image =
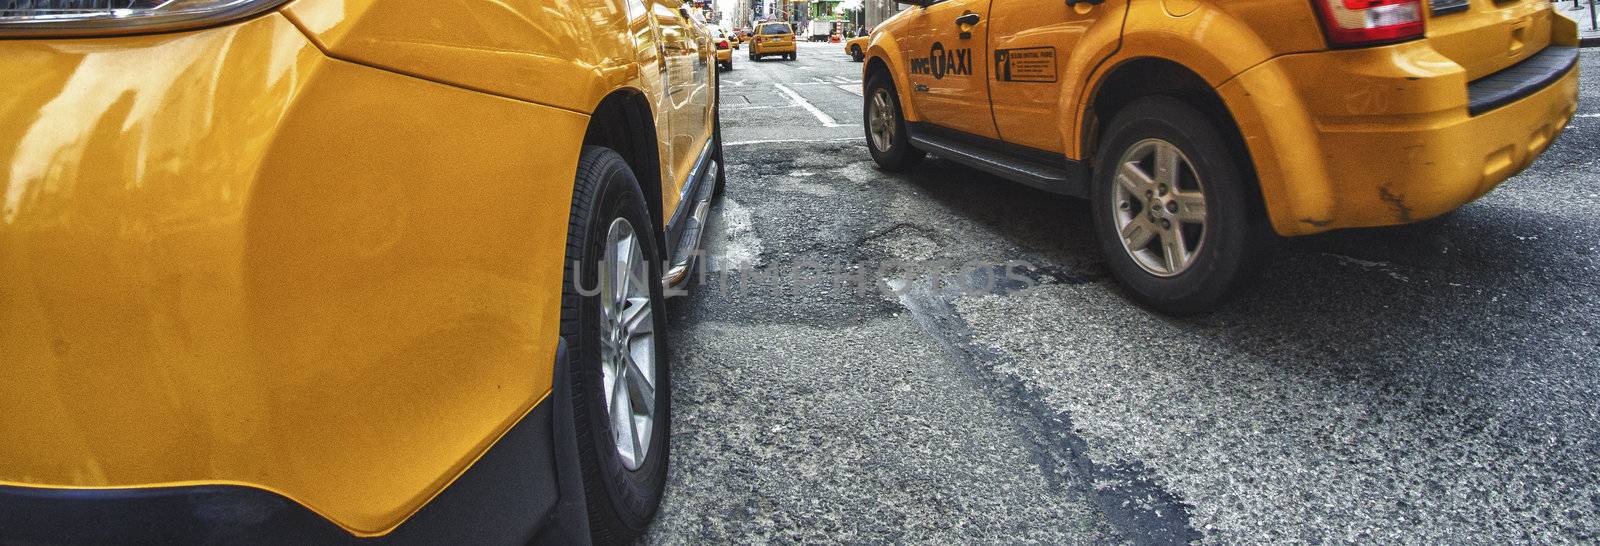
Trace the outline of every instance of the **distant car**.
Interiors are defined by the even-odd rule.
[[[779,55],[786,60],[794,60],[796,56],[796,45],[793,29],[788,22],[762,22],[757,25],[756,30],[749,53],[749,57],[753,62],[769,55]]]
[[[733,70],[733,65],[731,59],[732,49],[737,48],[737,41],[729,37],[726,32],[716,29],[714,38],[716,41],[716,61],[719,69],[726,70]]]
[[[865,57],[865,53],[870,36],[863,36],[849,39],[845,43],[844,51],[856,62],[862,62]]]

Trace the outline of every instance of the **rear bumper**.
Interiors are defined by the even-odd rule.
[[[1281,56],[1244,72],[1219,88],[1247,141],[1274,229],[1282,235],[1303,235],[1336,229],[1401,224],[1436,217],[1474,200],[1532,163],[1564,129],[1576,110],[1578,68],[1520,65],[1497,75],[1468,83],[1464,70],[1420,41],[1386,47]],[[1548,54],[1528,61],[1535,65],[1566,54],[1565,46],[1554,44]]]
[[[760,43],[752,46],[752,52],[758,55],[762,55],[778,53],[792,53],[796,51],[796,46],[794,42],[785,42],[783,43]]]
[[[589,539],[575,441],[570,428],[557,425],[571,422],[567,394],[560,391],[535,407],[458,479],[399,527],[382,536],[360,537],[286,497],[264,489],[239,485],[207,485],[110,489],[71,489],[0,486],[0,543],[63,544],[347,544],[371,542],[390,544],[484,544],[581,543]],[[559,348],[556,356],[558,375],[565,373],[565,351]]]

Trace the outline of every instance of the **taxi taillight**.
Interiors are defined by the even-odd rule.
[[[1332,47],[1353,47],[1398,42],[1420,37],[1424,34],[1423,0],[1312,0],[1318,10],[1327,39]]]
[[[721,48],[726,49],[730,47],[730,44],[728,40],[721,40],[723,41],[719,42],[718,47]]]

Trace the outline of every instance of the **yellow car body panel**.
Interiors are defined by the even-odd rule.
[[[1577,69],[1539,91],[1479,116],[1467,113],[1467,83],[1522,61],[1549,45],[1576,46],[1576,27],[1570,20],[1554,15],[1547,0],[1526,0],[1473,7],[1469,15],[1429,18],[1427,37],[1396,44],[1352,49],[1329,49],[1311,3],[1302,1],[1236,2],[1193,0],[1134,2],[1127,0],[1053,8],[1015,0],[955,0],[906,9],[878,26],[870,36],[864,75],[882,66],[893,77],[906,121],[928,123],[1089,162],[1096,123],[1090,107],[1106,78],[1128,63],[1155,58],[1181,66],[1202,79],[1222,101],[1248,147],[1274,231],[1290,237],[1335,229],[1407,223],[1437,216],[1473,200],[1528,165],[1560,133],[1575,112]],[[965,30],[986,38],[976,48],[1070,45],[1054,59],[1054,87],[1009,85],[988,73],[988,105],[943,109],[934,117],[919,107],[918,86],[907,76],[910,56],[928,56],[928,42],[967,45],[944,20],[959,13],[981,13],[983,20]],[[1390,150],[1405,161],[1374,161],[1373,150]],[[940,17],[918,30],[918,16],[937,11]],[[985,126],[992,115],[998,130],[971,129]],[[992,61],[987,48],[975,57]],[[913,40],[919,31],[935,35]]]
[[[0,42],[0,79],[27,84],[3,103],[4,223],[0,225],[0,355],[0,388],[8,410],[0,415],[0,483],[37,487],[125,487],[223,483],[247,484],[284,494],[359,534],[388,531],[446,485],[550,390],[564,246],[534,241],[564,241],[571,180],[542,187],[526,173],[572,172],[588,118],[572,112],[478,93],[322,57],[296,28],[275,14],[243,24],[183,34],[123,38]],[[132,70],[140,57],[163,57],[163,71]],[[431,123],[448,110],[459,123]],[[549,136],[546,142],[525,138],[532,129]]]
[[[682,32],[653,32],[649,18],[656,20],[656,28],[675,29],[692,24],[678,3],[665,0],[610,0],[507,2],[461,2],[446,6],[431,0],[295,0],[283,12],[313,36],[332,56],[472,89],[579,112],[590,112],[615,89],[632,87],[651,100],[652,112],[664,112],[685,123],[659,125],[658,141],[669,144],[660,157],[665,181],[662,188],[663,210],[674,210],[683,184],[710,132],[711,118],[706,99],[711,86],[704,78],[695,78],[697,58],[715,48],[709,36]],[[693,82],[668,86],[672,100],[662,101],[660,94],[642,91],[664,88],[666,80]],[[657,67],[662,66],[675,74],[665,75]]]
[[[636,64],[615,62],[634,55],[621,47],[632,42],[624,36],[594,36],[601,32],[619,32],[627,27],[628,12],[606,2],[440,2],[433,0],[296,0],[282,11],[336,57],[528,101],[539,102],[579,112],[590,111],[609,91],[638,76]]]
[[[912,90],[908,77],[908,49],[902,39],[910,33],[911,21],[910,17],[916,8],[912,7],[901,11],[880,23],[868,36],[867,57],[862,66],[864,86],[873,70],[884,70],[892,80],[899,98],[901,115],[907,121],[915,122],[924,120],[909,97]]]
[[[1483,195],[1530,164],[1560,134],[1576,111],[1578,73],[1575,69],[1547,87],[1514,103],[1474,116],[1466,110],[1466,71],[1422,42],[1378,48],[1281,57],[1248,70],[1219,89],[1247,138],[1273,228],[1282,235],[1302,235],[1342,228],[1390,225],[1418,221],[1441,215]]]
[[[677,158],[705,149],[713,135],[715,79],[704,76],[711,43],[684,18],[662,38],[669,58],[661,60],[646,9],[677,14],[664,3],[580,2],[488,3],[444,10],[434,3],[298,0],[283,9],[240,22],[180,33],[70,39],[0,40],[0,163],[0,390],[0,487],[99,490],[229,485],[265,490],[292,500],[358,537],[388,534],[447,487],[550,393],[558,338],[565,245],[574,173],[594,108],[609,94],[643,95],[654,118],[661,164],[662,210],[672,212],[689,168]]]

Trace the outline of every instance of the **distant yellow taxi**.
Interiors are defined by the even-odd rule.
[[[1578,92],[1577,27],[1544,0],[1217,0],[1014,2],[999,0],[906,0],[911,6],[875,28],[867,50],[864,115],[869,151],[884,169],[907,169],[928,152],[1049,191],[1090,198],[1096,235],[1113,275],[1134,299],[1168,313],[1193,313],[1211,308],[1244,281],[1272,245],[1273,235],[1298,236],[1345,228],[1403,224],[1437,217],[1481,196],[1534,161],[1564,129],[1575,112]]]
[[[844,45],[844,50],[851,59],[856,62],[861,62],[865,59],[865,55],[870,37],[866,36],[847,39]]]
[[[794,60],[796,55],[796,42],[792,27],[787,22],[763,22],[757,24],[750,43],[749,57],[751,61],[759,60],[770,55],[778,55],[787,60]]]
[[[728,70],[733,70],[732,57],[732,50],[737,48],[737,41],[731,39],[725,31],[717,29],[714,36],[716,51],[716,59],[719,69]]]
[[[439,3],[429,0],[197,0],[116,2],[38,0],[0,5],[0,349],[0,544],[306,544],[375,540],[413,544],[627,543],[643,531],[661,500],[671,419],[663,295],[684,284],[722,169],[712,34],[693,11],[671,2],[604,0]]]

